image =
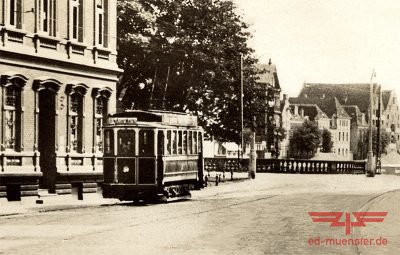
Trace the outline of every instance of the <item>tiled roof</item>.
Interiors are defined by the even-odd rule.
[[[366,83],[350,84],[334,84],[312,83],[305,83],[302,90],[299,95],[299,98],[309,97],[326,98],[332,98],[336,97],[341,105],[357,105],[362,112],[368,112],[369,102],[370,84]],[[378,85],[374,84],[374,90],[375,92]]]

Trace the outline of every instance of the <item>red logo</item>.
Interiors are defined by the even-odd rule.
[[[330,227],[345,227],[345,231],[346,235],[350,235],[351,231],[351,227],[365,227],[367,222],[383,222],[384,218],[387,214],[387,212],[354,212],[352,213],[356,221],[351,221],[351,214],[347,212],[345,214],[345,221],[340,221],[344,213],[345,212],[310,212],[308,213],[312,218],[313,222],[331,222]]]

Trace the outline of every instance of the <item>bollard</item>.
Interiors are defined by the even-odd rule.
[[[217,173],[216,175],[215,180],[215,185],[218,186],[218,182],[219,182]]]
[[[209,176],[205,175],[205,187],[209,186],[208,185],[208,177]]]

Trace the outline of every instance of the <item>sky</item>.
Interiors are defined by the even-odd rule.
[[[256,51],[256,55],[262,63],[267,63],[270,58],[277,67],[279,78],[283,93],[292,96],[297,96],[305,82],[324,83],[369,83],[373,68],[376,73],[375,81],[381,84],[386,89],[395,89],[397,95],[400,95],[400,1],[396,0],[233,0],[237,3],[239,13],[243,16],[245,21],[251,25],[250,30],[254,36],[249,43]]]

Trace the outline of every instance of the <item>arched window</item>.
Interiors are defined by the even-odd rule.
[[[82,113],[83,96],[77,93],[73,93],[70,98],[70,147],[71,151],[77,152],[81,152],[82,146],[82,135],[83,131],[82,124]]]
[[[2,104],[3,111],[2,112],[2,124],[3,128],[2,137],[2,150],[8,150],[19,151],[23,150],[22,134],[23,112],[23,89],[26,83],[27,78],[21,75],[5,75],[1,77],[2,93],[3,97]]]
[[[5,130],[5,140],[4,142],[6,149],[19,150],[20,138],[18,134],[21,128],[20,113],[20,102],[21,90],[18,86],[12,85],[5,88],[5,118],[4,116],[5,122],[4,126]]]
[[[106,119],[109,112],[108,106],[110,97],[112,93],[111,89],[107,88],[98,89],[100,88],[95,88],[92,95],[93,97],[93,134],[93,152],[103,152],[102,135],[102,127]]]
[[[68,96],[67,133],[67,151],[70,152],[85,153],[84,140],[85,109],[85,95],[89,86],[80,83],[78,84],[68,84],[66,92]]]

